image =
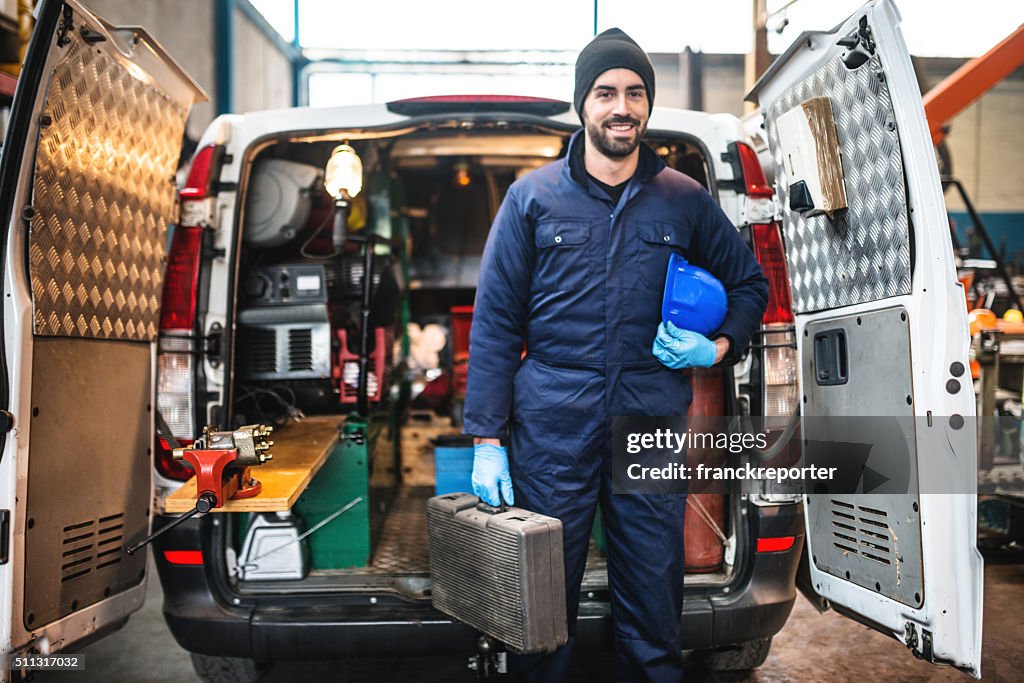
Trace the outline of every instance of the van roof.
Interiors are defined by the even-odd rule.
[[[384,103],[330,107],[297,107],[223,115],[214,120],[203,134],[200,145],[212,144],[227,139],[230,147],[247,146],[254,140],[284,133],[314,137],[329,131],[350,130],[359,138],[359,132],[374,129],[388,129],[400,131],[403,125],[427,119],[436,119],[444,115],[438,114],[427,117],[411,117],[392,113]],[[654,107],[649,125],[649,130],[684,132],[702,137],[720,123],[723,115],[704,112],[663,107]],[[454,112],[449,116],[456,119],[493,120],[497,117],[512,120],[547,122],[569,131],[579,127],[579,119],[573,110],[553,116],[541,116],[512,113],[507,115]],[[231,127],[230,135],[221,129],[225,124]],[[725,115],[731,123],[736,117]]]

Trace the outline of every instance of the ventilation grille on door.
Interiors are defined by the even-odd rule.
[[[123,550],[123,512],[70,525],[63,529],[62,548],[61,582],[67,582],[121,562]]]
[[[885,511],[833,499],[831,511],[832,531],[832,540],[835,548],[845,553],[850,553],[886,565],[892,565],[891,540],[892,536]]]

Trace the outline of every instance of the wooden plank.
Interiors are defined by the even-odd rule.
[[[251,472],[262,484],[262,492],[253,498],[227,501],[223,507],[214,509],[213,512],[277,512],[289,510],[324,463],[338,441],[338,429],[343,420],[336,416],[307,417],[300,422],[288,424],[270,437],[274,444],[270,451],[274,457],[266,464],[252,468]],[[196,486],[194,477],[166,499],[165,510],[169,513],[190,511],[195,504]]]

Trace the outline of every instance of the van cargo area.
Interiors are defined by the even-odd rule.
[[[1001,680],[1021,668],[1017,615],[1020,538],[1012,504],[1020,441],[1024,291],[987,224],[1022,208],[1013,180],[1021,147],[1003,141],[1018,122],[1024,26],[962,66],[979,31],[1008,23],[991,14],[953,33],[916,29],[904,39],[895,0],[871,0],[828,30],[756,9],[749,59],[670,47],[736,31],[725,15],[687,35],[666,13],[650,55],[602,9],[563,21],[543,2],[525,13],[486,12],[482,3],[402,8],[403,35],[391,7],[302,2],[129,2],[72,0],[6,1],[0,15],[10,54],[0,75],[3,330],[0,347],[0,643],[0,683],[86,667],[85,679],[245,683],[289,679],[416,679],[671,680],[764,678],[929,678],[932,664]],[[950,176],[950,153],[966,145],[987,161],[961,180]],[[474,460],[482,484],[520,505],[491,507],[472,493]],[[908,50],[927,33],[948,57],[912,59]],[[768,54],[768,29],[796,36],[784,53]],[[964,192],[951,204],[944,192],[963,185],[984,195],[976,208]]]
[[[225,389],[229,427],[260,423],[276,426],[274,449],[320,448],[305,444],[304,429],[336,429],[339,436],[289,510],[225,513],[228,574],[238,594],[271,594],[390,589],[409,599],[430,599],[425,500],[436,494],[471,490],[472,439],[461,435],[473,298],[486,236],[506,190],[518,177],[564,154],[570,132],[543,125],[476,122],[472,127],[435,120],[412,129],[301,134],[258,142],[247,154],[239,204],[233,341],[229,341],[232,384]],[[727,585],[737,563],[729,548],[743,547],[739,509],[722,495],[690,495],[687,516],[686,585],[708,587]],[[340,144],[349,145],[363,165],[364,187],[351,201],[346,229],[349,236],[376,235],[370,272],[363,242],[337,240],[334,202],[324,189],[324,169]],[[707,154],[701,142],[682,136],[652,136],[647,141],[669,164],[714,190]],[[735,409],[731,373],[717,368],[695,372],[692,414],[723,415]],[[584,581],[583,591],[605,591],[604,540],[598,513]],[[366,325],[366,418],[358,415],[361,334]],[[270,476],[274,461],[253,471],[255,477]],[[372,292],[363,292],[367,272],[372,276]]]

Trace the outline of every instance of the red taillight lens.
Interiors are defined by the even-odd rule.
[[[191,331],[195,323],[196,301],[202,233],[202,228],[187,226],[176,226],[171,241],[167,268],[163,288],[163,295],[160,327],[162,331],[172,330]]]
[[[223,152],[223,147],[211,145],[203,148],[194,157],[185,186],[179,191],[179,198],[183,201],[204,199],[213,195],[214,169],[219,166],[220,158]]]
[[[164,557],[168,563],[178,565],[203,565],[203,555],[201,550],[165,550]]]
[[[790,323],[794,321],[788,271],[780,232],[777,224],[754,224],[752,228],[756,255],[769,282],[769,299],[762,323]]]
[[[774,193],[773,189],[767,182],[762,166],[754,149],[746,143],[737,143],[736,147],[745,183],[745,191],[748,197],[766,199],[772,197]]]
[[[168,443],[163,439],[159,437],[155,438],[156,453],[155,464],[158,471],[161,475],[167,478],[182,481],[187,480],[193,476],[194,472],[191,468],[181,462],[174,460],[172,450]],[[192,444],[192,440],[179,440],[181,446]]]
[[[795,545],[795,536],[788,536],[784,537],[780,537],[758,538],[756,551],[759,553],[772,552],[780,552],[789,550]]]

